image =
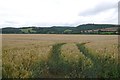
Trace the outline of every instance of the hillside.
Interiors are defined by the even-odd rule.
[[[26,27],[16,28],[10,27],[2,28],[2,33],[5,34],[117,34],[118,29],[118,25],[104,24],[82,24],[84,25],[75,26],[77,27],[65,26],[59,26],[45,27]]]

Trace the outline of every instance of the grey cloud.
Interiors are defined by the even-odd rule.
[[[118,7],[118,23],[120,26],[120,2],[119,0]]]
[[[3,27],[12,27],[10,26],[15,27],[18,25],[19,25],[19,23],[15,21],[14,21],[7,20],[3,21],[3,23],[0,23],[0,28]]]
[[[4,21],[5,23],[10,24],[17,24],[17,22],[13,21]]]
[[[79,16],[89,16],[98,14],[107,10],[114,9],[117,11],[117,7],[118,7],[117,3],[111,3],[107,2],[105,3],[101,3],[95,6],[95,7],[80,13]]]

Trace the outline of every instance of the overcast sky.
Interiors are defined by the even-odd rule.
[[[119,0],[0,0],[0,27],[16,27],[33,26],[37,26],[41,27],[50,26],[76,26],[82,24],[92,23],[109,24],[118,24],[118,4]]]

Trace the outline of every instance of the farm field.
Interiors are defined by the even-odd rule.
[[[119,69],[120,69],[118,65],[120,61],[118,61],[118,47],[119,49],[118,40],[118,36],[116,35],[74,35],[54,34],[2,34],[2,77],[5,78],[116,78],[120,77]]]

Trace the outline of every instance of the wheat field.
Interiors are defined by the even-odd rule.
[[[119,71],[118,60],[118,47],[119,49],[118,42],[118,36],[116,35],[77,35],[49,34],[2,34],[2,77],[5,78],[116,78],[120,77]]]

